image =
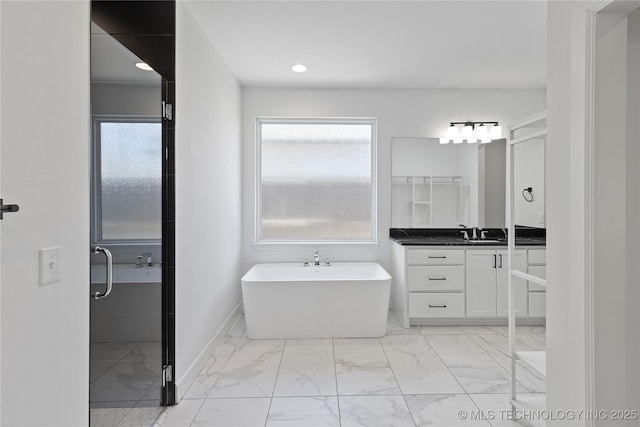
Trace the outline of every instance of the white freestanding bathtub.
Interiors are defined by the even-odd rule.
[[[368,262],[339,262],[326,266],[304,266],[300,263],[280,263],[256,264],[241,278],[247,334],[251,339],[288,338],[372,337],[385,336],[389,303],[391,277],[379,264]]]

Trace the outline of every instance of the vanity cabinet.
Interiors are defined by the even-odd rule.
[[[502,323],[508,315],[508,249],[474,247],[470,245],[452,246],[434,246],[402,245],[395,242],[392,246],[392,309],[404,327],[414,324],[441,323]],[[516,312],[518,317],[544,318],[544,291],[522,279],[513,278],[516,292]],[[512,268],[534,274],[534,270],[544,266],[544,249],[516,249]]]
[[[464,264],[465,258],[464,249],[407,249],[407,282],[409,294],[408,307],[409,317],[443,317],[447,318],[464,316],[464,301],[465,273]]]
[[[508,250],[478,249],[467,249],[466,254],[466,317],[506,317],[508,313]],[[514,278],[514,290],[516,294],[516,315],[522,317],[528,316],[527,284],[523,279]],[[527,250],[515,250],[512,268],[523,271],[527,268]]]
[[[529,317],[546,318],[546,288],[538,284],[532,282],[528,282],[528,291],[529,313]],[[528,256],[528,273],[539,278],[546,279],[546,249],[530,249]]]

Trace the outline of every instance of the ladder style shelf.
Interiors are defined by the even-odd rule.
[[[393,176],[393,185],[398,187],[405,186],[408,191],[408,222],[406,226],[414,228],[422,228],[436,226],[456,226],[462,222],[463,192],[463,176]],[[451,203],[455,200],[455,206],[449,206],[448,208],[451,212],[450,217],[446,224],[434,224],[434,210],[443,209],[443,204]],[[438,198],[436,188],[448,190],[448,196],[444,201]]]
[[[507,149],[507,181],[506,189],[508,240],[508,267],[509,271],[508,280],[508,316],[510,367],[510,391],[512,410],[540,410],[546,408],[546,398],[542,397],[518,396],[516,392],[518,360],[528,368],[546,378],[546,351],[516,351],[516,334],[515,297],[516,293],[513,287],[518,283],[512,278],[520,278],[546,287],[547,283],[545,279],[512,268],[511,262],[515,249],[515,206],[513,193],[514,183],[514,146],[528,141],[545,139],[547,134],[546,125],[546,110],[509,126],[509,131]],[[535,425],[545,425],[543,420],[528,420]]]

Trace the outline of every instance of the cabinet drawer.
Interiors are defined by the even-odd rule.
[[[409,317],[434,317],[455,318],[464,317],[465,313],[465,302],[463,293],[409,293]]]
[[[408,265],[463,265],[465,257],[464,249],[458,250],[451,250],[443,249],[445,250],[429,249],[410,249],[408,252]]]
[[[528,252],[528,264],[546,265],[546,249],[530,249]]]
[[[528,273],[539,278],[546,279],[546,266],[542,265],[538,266],[528,266]],[[529,291],[546,291],[546,288],[542,286],[532,282],[528,282],[528,287]]]
[[[546,293],[538,292],[529,292],[529,317],[546,317]]]
[[[463,291],[465,286],[465,275],[464,266],[458,265],[448,266],[408,266],[408,287],[410,291]]]

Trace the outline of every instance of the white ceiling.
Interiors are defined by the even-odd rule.
[[[546,2],[542,0],[532,1],[335,1],[240,1],[189,0],[188,7],[242,86],[258,87],[411,88],[512,88],[539,89],[546,87]],[[290,66],[298,62],[309,66],[305,74],[292,73]]]

